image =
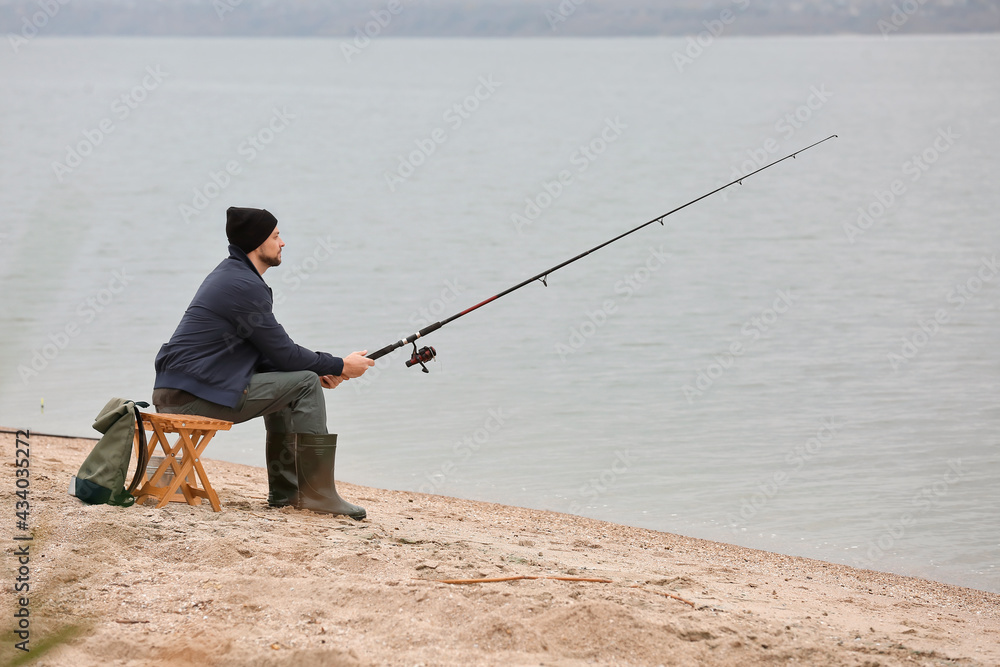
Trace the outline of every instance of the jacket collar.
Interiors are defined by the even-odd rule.
[[[234,259],[240,261],[250,268],[263,282],[263,279],[252,262],[244,251],[236,245],[230,244],[228,247],[231,259]]]

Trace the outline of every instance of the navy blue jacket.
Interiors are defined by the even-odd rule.
[[[272,314],[272,292],[244,252],[234,245],[229,245],[230,256],[219,264],[204,280],[169,341],[161,346],[155,360],[156,379],[153,387],[184,390],[200,398],[235,409],[253,374],[258,372],[311,370],[320,375],[341,375],[344,360],[324,352],[315,352],[296,345]]]

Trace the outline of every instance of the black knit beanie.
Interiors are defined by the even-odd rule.
[[[229,242],[247,253],[256,249],[268,238],[277,225],[277,220],[271,213],[264,209],[230,207],[227,211],[227,217],[226,232]]]

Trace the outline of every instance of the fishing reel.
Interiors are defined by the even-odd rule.
[[[406,367],[411,367],[418,364],[420,365],[424,373],[430,373],[424,362],[431,362],[436,356],[436,352],[434,348],[430,346],[423,347],[418,350],[414,341],[413,346],[413,351],[410,359],[405,363]]]

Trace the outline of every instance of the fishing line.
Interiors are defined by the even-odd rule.
[[[662,225],[665,218],[693,204],[736,184],[742,185],[742,181],[777,164],[838,136],[832,135],[774,161],[631,229],[515,285],[441,321],[436,322],[403,339],[388,345],[366,356],[374,361],[405,345],[413,344],[413,351],[411,357],[406,363],[407,368],[419,364],[425,373],[429,372],[426,366],[426,362],[432,361],[436,355],[436,350],[429,346],[417,349],[415,341],[439,329],[455,320],[476,310],[537,280],[547,287],[548,276],[558,270],[589,255],[598,250],[657,222]]]

